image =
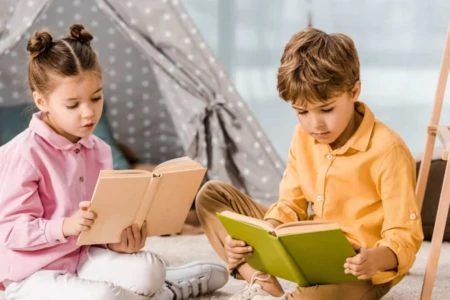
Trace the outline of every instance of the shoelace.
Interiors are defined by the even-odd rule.
[[[176,283],[172,282],[166,282],[168,286],[176,296],[176,299],[185,299],[194,298],[198,296],[206,294],[208,291],[208,283],[207,278],[203,277],[199,277],[201,278],[192,279],[188,281],[181,281]]]
[[[266,273],[263,273],[259,271],[256,271],[252,276],[252,277],[249,284],[244,288],[236,294],[240,296],[239,297],[238,300],[246,300],[251,299],[251,298],[258,290],[262,289],[260,285],[255,286],[255,282],[256,280],[263,281],[263,282],[268,280],[269,279],[271,275]],[[258,277],[261,275],[266,275],[263,277]]]
[[[253,284],[252,285],[248,285],[238,293],[239,297],[237,300],[246,300],[251,299],[251,296],[255,294],[254,293],[258,292],[259,288]]]

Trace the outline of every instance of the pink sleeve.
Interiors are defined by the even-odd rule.
[[[62,232],[62,226],[63,218],[48,220],[43,218],[44,211],[38,190],[38,186],[40,178],[38,173],[28,162],[20,158],[13,161],[15,159],[5,160],[0,171],[0,176],[3,180],[0,181],[0,237],[5,246],[14,250],[31,251],[51,247],[66,240]]]

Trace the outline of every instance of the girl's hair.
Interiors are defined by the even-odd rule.
[[[351,91],[354,85],[360,78],[360,67],[358,55],[353,40],[349,37],[341,33],[328,34],[320,30],[312,28],[308,28],[294,34],[285,47],[278,71],[278,83],[277,87],[280,95],[284,100],[292,103],[319,102],[324,101],[343,92]]]
[[[78,75],[85,71],[94,71],[101,77],[101,68],[98,62],[95,52],[90,44],[93,37],[81,24],[75,24],[70,27],[68,36],[64,38],[54,41],[49,32],[35,32],[28,42],[27,49],[29,53],[28,68],[28,80],[30,88],[32,92],[37,91],[46,95],[55,87],[51,85],[52,76],[68,77]]]

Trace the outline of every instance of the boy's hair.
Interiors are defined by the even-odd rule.
[[[277,86],[279,94],[285,101],[293,103],[298,102],[299,105],[303,105],[307,102],[314,103],[324,101],[330,98],[352,90],[356,82],[360,79],[359,62],[358,55],[354,43],[350,37],[340,33],[328,34],[320,30],[312,28],[308,28],[294,34],[285,47],[284,52],[281,58],[278,73],[278,82]]]
[[[49,93],[54,87],[50,85],[51,80],[51,76],[75,76],[80,74],[84,71],[94,71],[101,77],[101,68],[98,62],[95,51],[91,47],[90,42],[93,38],[92,34],[85,30],[84,26],[79,24],[75,24],[70,27],[68,36],[55,42],[49,32],[35,32],[28,42],[27,49],[29,53],[28,68],[28,81],[32,92],[37,91],[45,95]]]

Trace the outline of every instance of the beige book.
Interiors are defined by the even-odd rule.
[[[84,245],[114,243],[119,242],[123,229],[133,224],[140,226],[147,220],[147,230],[148,236],[152,236],[177,233],[181,231],[183,224],[207,169],[187,156],[167,161],[155,167],[152,172],[144,170],[101,170],[91,201],[90,210],[95,212],[98,216],[90,230],[82,232],[78,238],[77,245]]]

